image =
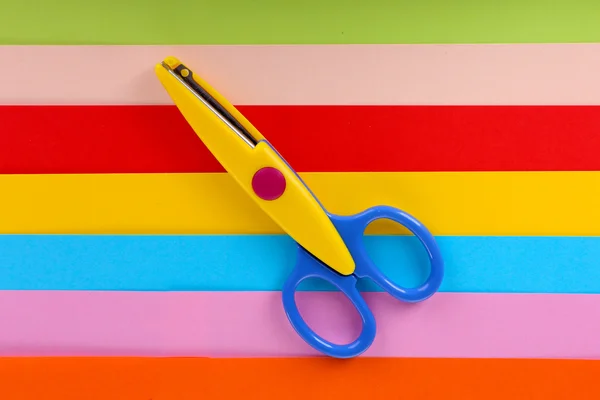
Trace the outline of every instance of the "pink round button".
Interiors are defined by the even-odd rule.
[[[284,176],[278,169],[271,167],[263,167],[254,174],[252,181],[252,188],[257,196],[264,200],[274,200],[280,197],[284,192],[286,188],[286,181]]]

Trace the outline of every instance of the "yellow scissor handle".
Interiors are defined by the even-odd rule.
[[[186,77],[190,74],[194,81],[213,98],[252,136],[253,140],[244,140],[239,131],[209,104],[173,74],[174,70],[183,64],[173,56],[156,65],[155,71],[160,81],[188,123],[215,157],[245,191],[282,229],[304,248],[330,267],[344,275],[354,273],[355,263],[346,245],[323,208],[298,176],[264,138],[237,109],[207,83],[187,69],[183,71]]]

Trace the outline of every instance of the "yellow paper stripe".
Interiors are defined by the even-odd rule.
[[[373,205],[386,204],[403,209],[422,221],[436,235],[600,235],[600,172],[434,172],[430,173],[306,173],[301,176],[329,210],[341,214],[355,213]],[[0,233],[85,233],[190,234],[282,233],[280,229],[257,207],[227,174],[108,174],[84,175],[0,175]],[[399,233],[393,224],[376,222],[369,228],[368,233]]]

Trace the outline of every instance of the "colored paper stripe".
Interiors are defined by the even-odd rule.
[[[157,291],[280,291],[295,263],[297,247],[288,236],[228,236],[129,236],[89,236],[0,235],[0,290],[90,290]],[[440,292],[518,292],[541,293],[600,293],[600,237],[439,237],[438,242],[445,260],[445,275]],[[427,258],[417,238],[402,236],[369,236],[364,240],[368,253],[385,274],[401,285],[415,287],[424,281],[429,270]],[[301,290],[333,290],[320,280],[309,280],[301,286]],[[362,291],[382,291],[368,280],[361,280],[359,286]]]
[[[391,45],[217,46],[0,46],[0,59],[15,61],[0,65],[0,104],[173,104],[153,72],[154,65],[169,55],[178,56],[236,105],[402,105],[411,104],[444,105],[565,105],[600,104],[600,83],[596,73],[600,68],[600,43],[544,44]],[[15,79],[15,68],[28,79]],[[78,30],[74,37],[84,40],[84,30]],[[444,31],[444,40],[457,31]],[[540,28],[539,14],[533,27]],[[373,32],[380,32],[380,20],[377,29],[367,28]],[[504,32],[519,30],[513,25]],[[193,22],[194,31],[203,28]],[[403,28],[403,24],[397,20],[394,25]],[[25,24],[20,17],[14,20]],[[370,26],[360,21],[359,26]],[[203,6],[203,16],[208,10]],[[146,6],[143,15],[148,15]],[[463,24],[462,18],[455,21]]]
[[[375,399],[388,398],[394,393],[401,393],[402,397],[420,399],[517,399],[562,400],[570,398],[591,399],[600,397],[600,386],[596,383],[600,372],[600,362],[591,360],[479,359],[386,359],[358,358],[348,362],[326,358],[254,359],[158,358],[38,358],[0,358],[0,375],[4,378],[0,389],[0,397],[13,400],[104,400],[108,399],[121,400],[154,399],[160,400],[245,398],[276,399],[308,399],[357,398]]]
[[[600,172],[426,172],[422,173],[301,173],[307,184],[331,212],[350,215],[380,203],[398,207],[413,215],[429,228],[434,235],[476,235],[543,236],[600,235]],[[231,234],[242,233],[265,234],[283,231],[249,198],[227,173],[193,174],[0,175],[4,196],[0,197],[0,233],[181,233]],[[400,233],[398,225],[381,219],[368,227],[368,233]]]
[[[555,0],[550,8],[545,1],[530,1],[525,8],[521,2],[490,1],[474,6],[472,2],[464,0],[450,4],[437,0],[415,2],[406,0],[389,1],[377,0],[358,6],[351,6],[340,0],[324,2],[317,0],[306,1],[299,7],[291,3],[274,5],[270,2],[257,3],[240,0],[210,3],[203,1],[186,4],[184,8],[160,1],[131,1],[116,8],[98,0],[81,3],[59,3],[43,0],[35,3],[15,2],[4,9],[0,19],[0,43],[13,44],[240,44],[250,43],[265,44],[358,43],[442,43],[571,42],[589,42],[600,41],[600,30],[597,18],[600,8],[598,2],[586,0]]]
[[[240,106],[240,110],[269,140],[297,171],[308,172],[418,171],[559,170],[600,170],[600,107],[512,106],[508,107],[470,106]],[[0,109],[4,130],[0,138],[0,173],[139,173],[172,172],[224,172],[223,168],[196,135],[175,106],[5,106]]]
[[[221,357],[286,357],[315,355],[319,354],[302,340],[287,321],[278,292],[146,292],[0,291],[0,321],[4,321],[0,336],[0,356],[198,356]],[[529,358],[600,358],[600,295],[528,294],[466,294],[438,293],[426,301],[416,304],[399,303],[386,293],[365,293],[364,297],[372,309],[378,324],[377,338],[364,356],[383,357]],[[350,305],[340,293],[322,292],[301,292],[296,295],[301,314],[317,332],[333,342],[348,342],[356,337],[360,323]]]

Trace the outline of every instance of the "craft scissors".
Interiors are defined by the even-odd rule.
[[[444,266],[440,250],[433,236],[422,223],[404,211],[388,206],[375,206],[355,215],[336,215],[326,210],[302,179],[252,124],[231,104],[211,86],[174,57],[168,57],[155,66],[155,73],[183,116],[209,150],[241,187],[297,244],[297,259],[295,267],[283,285],[282,292],[283,307],[289,321],[297,333],[313,348],[329,356],[343,358],[358,356],[368,349],[376,336],[376,324],[374,316],[356,286],[358,278],[369,278],[396,299],[407,302],[418,302],[427,299],[437,291],[443,279]],[[426,249],[431,267],[428,278],[421,286],[414,288],[401,287],[386,277],[371,260],[363,244],[364,231],[371,222],[383,218],[393,220],[410,230]],[[347,296],[357,310],[362,320],[362,330],[358,338],[348,344],[333,343],[316,334],[302,318],[295,301],[295,293],[299,284],[306,278],[320,278],[332,284]]]

